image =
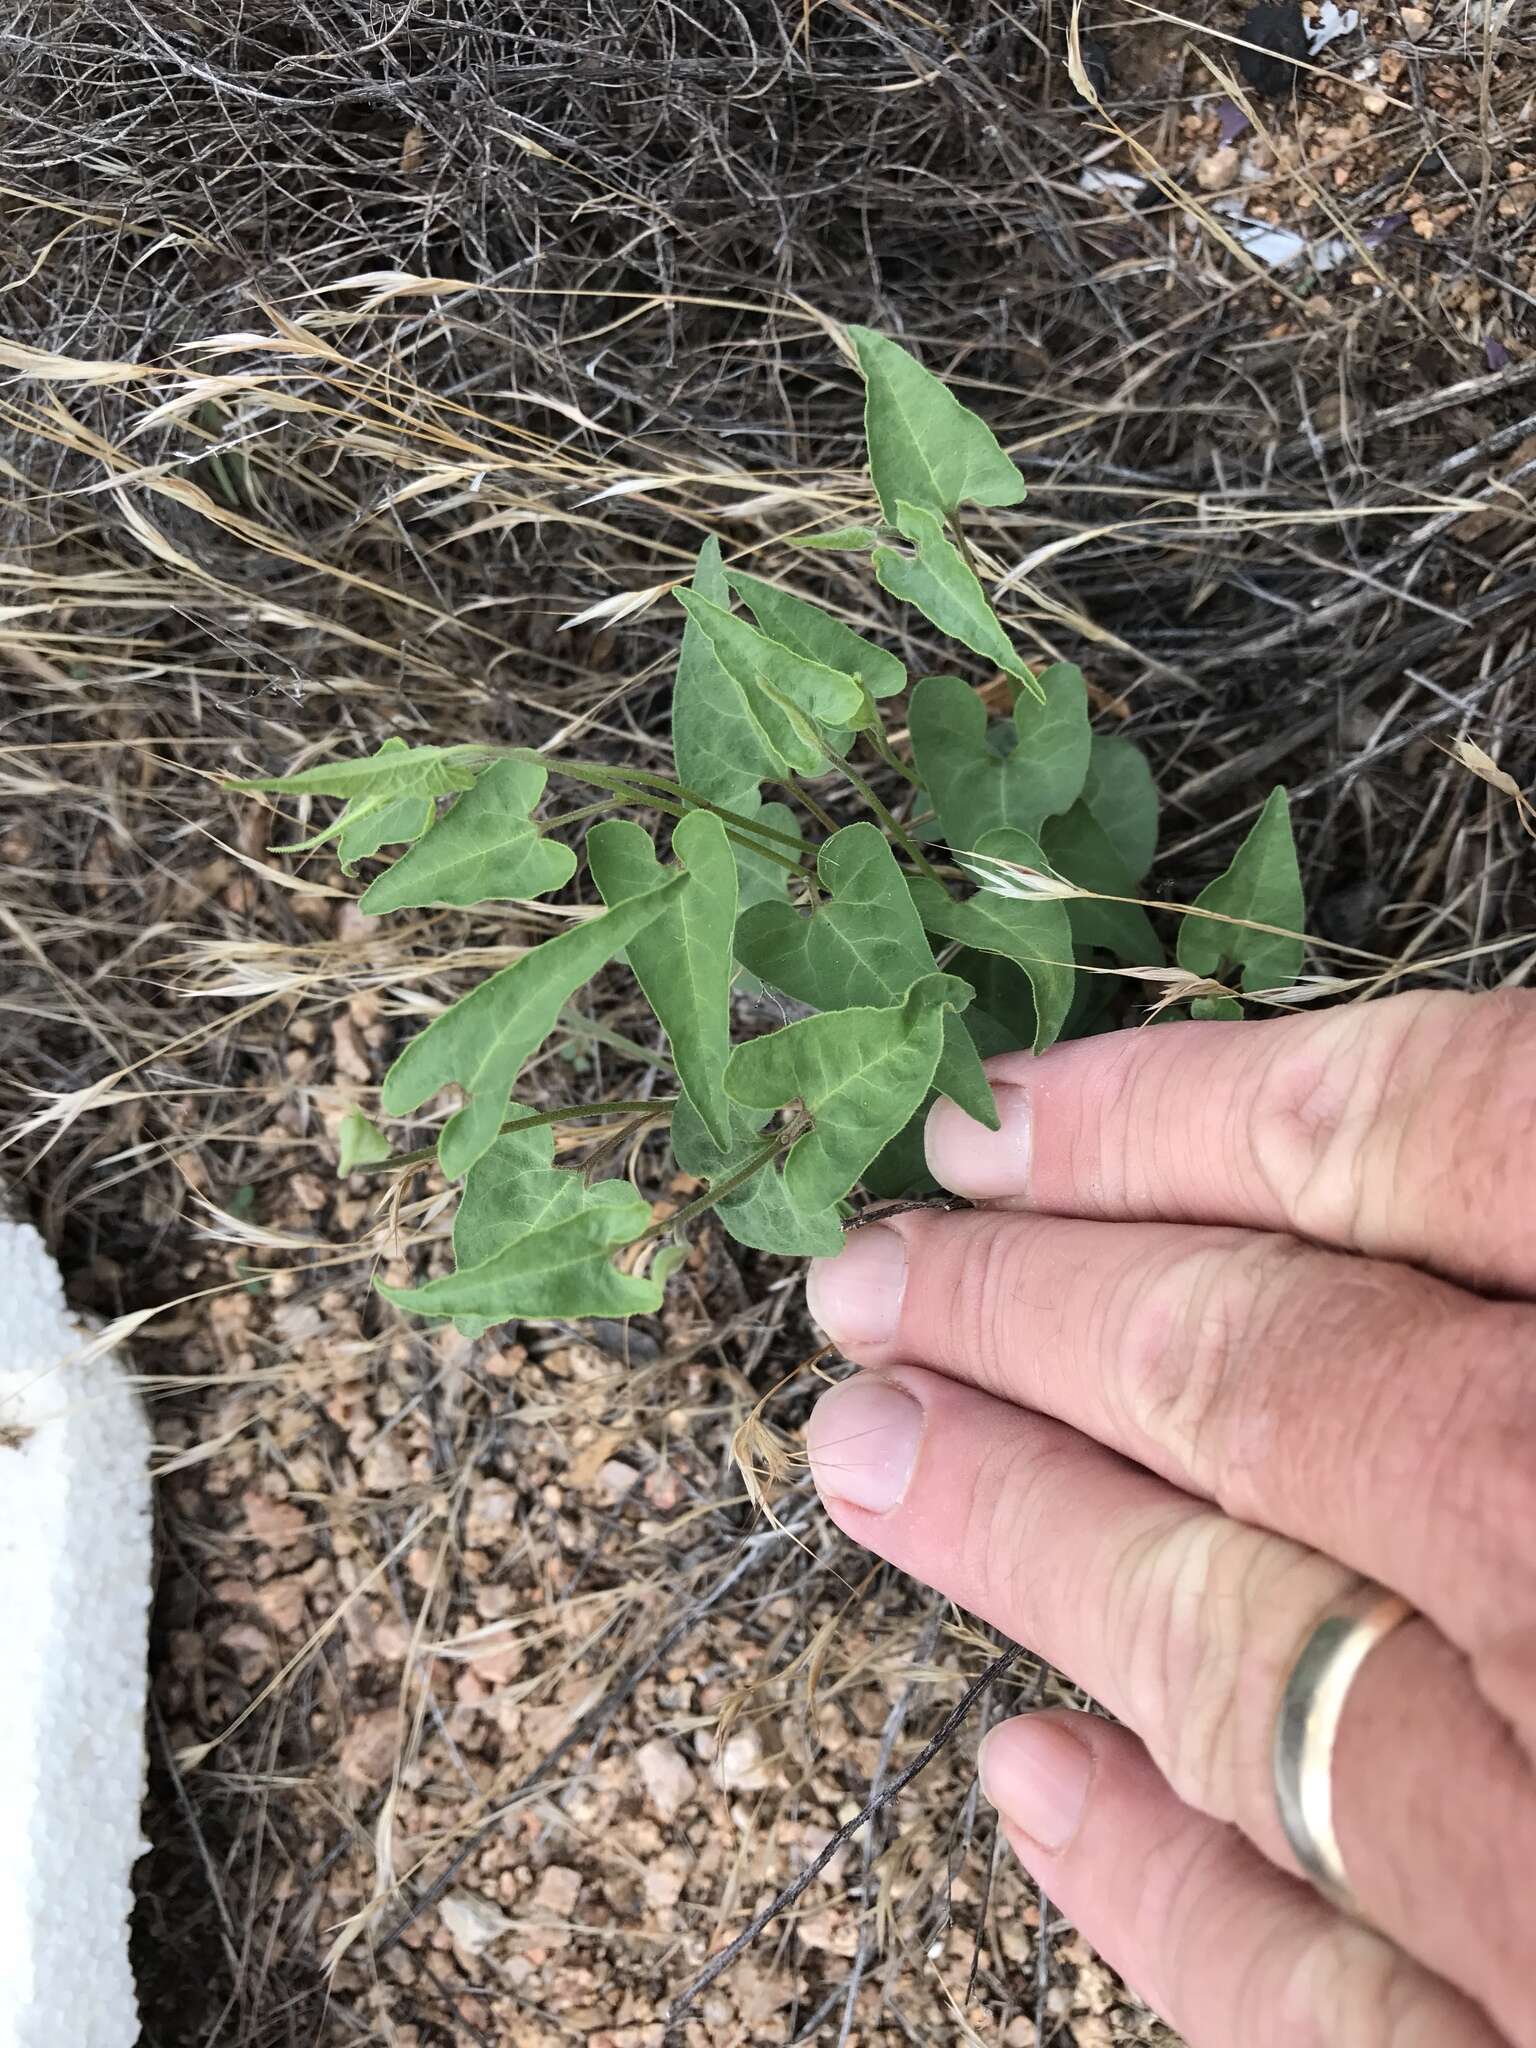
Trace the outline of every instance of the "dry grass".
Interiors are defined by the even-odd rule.
[[[1316,84],[1301,108],[1245,101],[1268,146],[1248,207],[1352,243],[1357,261],[1321,280],[1256,270],[1191,172],[1213,145],[1212,70],[1231,66],[1238,11],[1107,7],[1076,22],[1118,75],[1090,112],[1066,76],[1069,18],[1046,7],[732,6],[248,5],[21,5],[7,21],[0,411],[0,656],[8,673],[0,763],[0,1057],[13,1168],[84,1303],[110,1319],[162,1308],[139,1340],[164,1465],[153,1834],[141,1926],[152,2046],[651,2038],[669,1999],[834,1830],[915,1757],[996,1646],[831,1535],[810,1500],[797,1440],[818,1370],[791,1273],[707,1233],[655,1324],[461,1349],[379,1313],[366,1280],[442,1224],[439,1190],[333,1184],[331,1127],[375,1088],[399,1033],[561,911],[361,922],[332,863],[269,852],[294,832],[219,780],[402,734],[547,742],[659,761],[678,616],[664,594],[709,530],[734,554],[887,628],[853,571],[782,543],[862,513],[857,386],[834,331],[854,316],[906,335],[987,410],[1032,482],[1028,503],[978,525],[976,541],[1022,644],[1084,661],[1105,711],[1152,750],[1169,803],[1160,887],[1185,900],[1218,865],[1273,778],[1291,783],[1318,934],[1469,987],[1525,978],[1531,958],[1530,844],[1514,797],[1444,751],[1462,732],[1529,790],[1536,390],[1529,34],[1508,8],[1448,7],[1422,40],[1372,17],[1377,79]],[[1037,1941],[1023,1883],[993,1855],[961,1743],[711,1992],[693,2040],[1150,2040],[1151,2026],[1063,1935]],[[665,1089],[643,1015],[605,986],[531,1080],[548,1105]],[[662,1823],[637,1795],[635,1754],[661,1733],[694,1774],[688,1803]],[[519,1935],[485,1951],[451,1938],[441,1900],[488,1900]],[[1079,189],[1090,160],[1151,177],[1142,205]],[[714,1790],[699,1753],[737,1737],[750,1764]],[[677,1199],[651,1140],[635,1167],[657,1199]],[[509,1945],[546,1958],[521,1981],[500,1965]],[[1349,126],[1390,69],[1382,111]]]

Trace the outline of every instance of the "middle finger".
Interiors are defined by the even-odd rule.
[[[1327,1251],[1273,1233],[1172,1224],[1119,1224],[981,1210],[953,1215],[929,1209],[859,1228],[838,1257],[812,1266],[811,1312],[850,1358],[873,1367],[923,1363],[1069,1423],[1233,1515],[1303,1541],[1399,1591],[1472,1655],[1506,1633],[1511,1612],[1536,1612],[1536,1406],[1529,1397],[1536,1309],[1484,1300],[1408,1267]]]
[[[829,1511],[851,1537],[965,1605],[1066,1672],[1138,1733],[1179,1796],[1203,1812],[1239,1826],[1272,1861],[1295,1870],[1274,1806],[1268,1747],[1286,1672],[1324,1608],[1358,1580],[1342,1566],[1287,1539],[1233,1521],[1063,1425],[923,1369],[903,1367],[837,1388],[817,1405],[807,1438],[814,1475]],[[1367,1918],[1430,1966],[1486,2004],[1514,2040],[1531,2041],[1523,1893],[1536,1848],[1536,1781],[1508,1729],[1474,1688],[1466,1661],[1422,1617],[1397,1628],[1366,1660],[1351,1690],[1334,1759],[1334,1805],[1345,1862]]]

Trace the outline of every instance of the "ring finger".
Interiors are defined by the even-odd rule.
[[[1439,2048],[1495,2048],[1495,2032],[1461,1995],[1372,1931],[1342,1916],[1267,1862],[1235,1832],[1179,1802],[1134,1735],[1096,1715],[1050,1710],[1003,1723],[989,1733],[978,1757],[981,1780],[1013,1848],[1058,1908],[1196,2048]]]
[[[954,1598],[1062,1668],[1140,1735],[1177,1793],[1205,1814],[1236,1823],[1273,1861],[1294,1869],[1274,1808],[1268,1755],[1274,1714],[1287,1671],[1317,1616],[1356,1576],[1314,1550],[1232,1519],[1064,1425],[919,1367],[859,1378],[823,1398],[811,1421],[808,1446],[818,1486],[835,1520],[856,1540]],[[1464,1659],[1423,1619],[1401,1627],[1369,1656],[1352,1689],[1335,1752],[1335,1816],[1351,1880],[1369,1919],[1436,1970],[1484,2001],[1513,2039],[1529,2039],[1521,1899],[1536,1852],[1536,1795],[1527,1763],[1507,1728],[1477,1692]]]

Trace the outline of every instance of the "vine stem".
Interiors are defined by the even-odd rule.
[[[660,776],[650,770],[619,770],[636,781],[661,787],[673,792],[685,802],[697,808],[708,810],[726,823],[756,834],[798,854],[802,851],[799,839],[753,818],[745,818],[671,778]]]
[[[710,1185],[704,1193],[675,1214],[649,1226],[634,1243],[644,1244],[679,1230],[711,1210],[767,1166],[780,1154],[786,1152],[811,1127],[812,1118],[802,1111],[739,1169],[721,1182]]]
[[[503,1122],[497,1135],[505,1135],[558,1123],[631,1115],[651,1111],[671,1111],[680,1097],[647,1100],[617,1099],[592,1105],[564,1106],[545,1112],[532,1113]],[[362,1172],[411,1169],[436,1158],[436,1145],[387,1159],[360,1165],[353,1170]]]
[[[761,857],[772,861],[793,874],[804,873],[801,858],[791,858],[782,848],[800,849],[798,840],[771,827],[743,817],[666,778],[642,770],[618,769],[605,764],[548,757],[529,749],[509,749],[509,756],[546,768],[569,779],[608,791],[635,803],[657,809],[670,816],[681,818],[689,807],[711,813]]]
[[[825,810],[808,790],[795,777],[791,776],[786,779],[785,785],[811,814],[829,836],[837,831],[837,823]]]
[[[595,802],[570,811],[543,817],[539,821],[542,828],[548,829],[560,826],[567,826],[610,811],[623,799],[612,794]]]
[[[842,772],[891,837],[895,839],[921,873],[938,883],[940,877],[917,843],[875,792],[862,773],[847,760],[840,760],[838,765]]]
[[[978,568],[956,508],[949,516],[947,523],[956,547],[966,565],[980,583],[980,577]]]
[[[903,762],[890,743],[883,725],[878,722],[872,727],[867,729],[867,736],[881,760],[916,791],[921,791],[922,785],[912,768]]]

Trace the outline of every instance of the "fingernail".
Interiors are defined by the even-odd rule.
[[[1031,1103],[1028,1089],[1006,1084],[994,1084],[993,1092],[1001,1126],[992,1132],[942,1096],[931,1109],[925,1129],[925,1150],[929,1170],[945,1189],[972,1199],[988,1199],[1026,1193],[1031,1152]]]
[[[807,1428],[807,1446],[813,1478],[822,1498],[835,1497],[874,1513],[886,1513],[898,1505],[905,1494],[916,1459],[925,1419],[917,1402],[892,1382],[863,1373],[825,1393],[812,1412]]]
[[[977,1755],[981,1788],[1007,1825],[1053,1855],[1066,1848],[1079,1828],[1093,1766],[1089,1749],[1056,1719],[1032,1714],[1000,1724],[987,1734]]]
[[[841,1347],[878,1344],[894,1336],[899,1320],[907,1266],[906,1246],[898,1233],[877,1224],[867,1224],[852,1231],[843,1251],[834,1257],[813,1260],[807,1280],[807,1303],[813,1319]]]

